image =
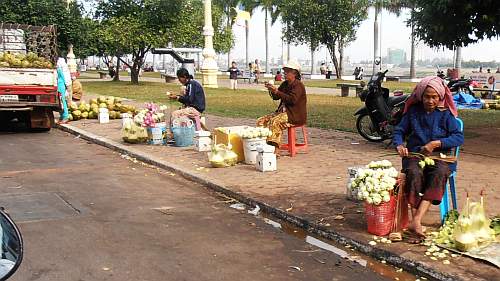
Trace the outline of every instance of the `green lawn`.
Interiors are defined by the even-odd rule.
[[[359,81],[347,80],[337,79],[332,80],[304,80],[304,84],[309,87],[332,88],[336,88],[337,83],[359,83]],[[412,92],[416,84],[415,82],[398,82],[391,81],[387,82],[383,82],[382,86],[388,88],[392,92],[396,90],[401,90],[407,93]]]
[[[254,90],[239,90],[235,92],[228,89],[212,89],[206,88],[207,113],[222,116],[256,118],[272,111],[277,107],[278,103],[272,100],[266,92]],[[355,132],[355,118],[353,114],[357,108],[364,104],[357,98],[329,96],[323,95],[308,95],[308,126]],[[82,83],[85,92],[100,95],[109,95],[129,98],[144,102],[149,101],[164,103],[170,103],[165,94],[167,90],[176,93],[179,89],[179,85],[150,82],[142,82],[139,86],[133,85],[128,82],[117,82],[107,81],[87,82],[83,79]],[[460,115],[467,127],[500,127],[500,111],[472,110],[461,110]]]

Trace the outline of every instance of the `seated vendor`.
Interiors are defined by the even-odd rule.
[[[463,134],[455,117],[458,115],[451,92],[441,78],[434,76],[423,78],[405,104],[403,119],[395,129],[393,141],[398,153],[402,158],[403,171],[406,175],[405,193],[412,210],[412,220],[409,226],[410,233],[415,235],[411,240],[420,242],[425,236],[421,221],[431,204],[439,205],[442,199],[447,180],[452,170],[456,168],[456,162],[449,163],[439,155],[443,154],[450,155],[453,148],[462,145],[464,140]],[[411,153],[418,153],[428,156],[433,156],[435,165],[426,165],[423,169],[419,165],[420,157]]]
[[[276,111],[259,118],[257,121],[257,127],[268,127],[273,134],[267,138],[267,143],[276,147],[275,153],[279,154],[279,149],[282,139],[282,131],[288,127],[304,125],[306,123],[307,115],[307,110],[306,105],[307,101],[305,87],[301,81],[300,66],[297,61],[289,61],[283,68],[285,77],[285,81],[278,87],[266,82],[265,86],[269,91],[273,99],[281,101]]]
[[[198,116],[205,110],[205,96],[203,88],[199,82],[193,79],[193,77],[189,74],[188,70],[184,68],[180,68],[177,72],[177,77],[180,83],[184,86],[182,95],[171,95],[167,93],[170,99],[178,101],[183,104],[183,108],[172,112],[171,116],[171,120],[181,117],[185,116],[191,118]]]

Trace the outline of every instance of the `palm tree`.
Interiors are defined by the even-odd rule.
[[[240,2],[243,7],[243,9],[251,14],[252,14],[255,9],[259,6],[259,1],[257,0],[242,0]],[[245,28],[246,34],[246,55],[245,57],[247,66],[249,63],[249,22],[247,19],[246,22]]]
[[[235,8],[239,5],[240,1],[241,0],[217,0],[213,3],[223,8],[223,10],[227,20],[227,25],[226,25],[228,29],[232,29],[233,25],[234,25],[236,16],[236,12]],[[230,67],[231,63],[231,50],[229,50],[227,54],[227,60],[228,68]]]
[[[379,38],[378,21],[378,17],[382,9],[383,8],[399,16],[404,8],[408,8],[412,11],[410,16],[414,15],[413,14],[414,4],[412,0],[375,0],[370,4],[375,7],[374,33],[374,60],[380,52],[378,38]],[[413,24],[411,26],[411,43],[410,66],[410,78],[416,78],[415,63],[415,48],[416,42]],[[373,73],[377,72],[376,71],[376,66],[377,65],[373,64]]]
[[[265,13],[265,34],[266,56],[266,73],[269,72],[269,24],[268,20],[269,14],[271,17],[271,27],[275,23],[279,16],[280,12],[277,5],[276,0],[260,0],[259,3]]]

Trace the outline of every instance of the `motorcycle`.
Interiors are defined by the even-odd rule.
[[[440,70],[438,66],[437,75],[437,76],[444,80],[446,84],[452,93],[452,94],[456,94],[457,92],[461,92],[469,94],[475,97],[473,90],[474,89],[474,85],[477,84],[476,82],[471,79],[463,78],[453,79],[449,77],[444,74],[443,70]]]
[[[395,92],[393,97],[389,96],[389,90],[380,86],[388,70],[373,75],[368,83],[367,87],[360,93],[360,98],[366,105],[357,110],[354,114],[357,118],[356,123],[356,127],[358,132],[361,136],[369,141],[375,142],[379,142],[392,138],[394,128],[401,120],[405,103],[410,95],[403,95],[402,92]]]
[[[6,280],[12,276],[16,271],[19,267],[22,261],[23,257],[23,242],[21,234],[18,228],[14,222],[6,212],[3,208],[0,208],[0,233],[1,249],[0,264],[0,281]]]

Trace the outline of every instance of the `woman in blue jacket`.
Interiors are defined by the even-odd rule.
[[[178,101],[183,104],[183,108],[172,112],[171,118],[172,120],[183,116],[186,116],[190,118],[199,117],[205,109],[205,94],[203,88],[199,82],[193,79],[193,77],[189,74],[188,70],[184,68],[180,68],[177,72],[177,76],[179,81],[185,88],[183,95],[170,95],[169,98]]]
[[[406,175],[406,186],[405,193],[412,210],[412,220],[408,229],[421,238],[425,236],[421,221],[431,204],[439,205],[443,196],[446,183],[450,174],[456,167],[456,163],[449,163],[439,160],[435,160],[435,165],[428,165],[423,168],[419,166],[420,157],[411,156],[411,152],[419,153],[429,156],[438,156],[442,154],[450,154],[452,149],[463,144],[464,139],[463,134],[458,125],[456,118],[458,114],[450,91],[441,78],[434,76],[423,78],[405,104],[403,119],[395,129],[393,141],[399,155],[403,158],[402,163],[403,171]]]

